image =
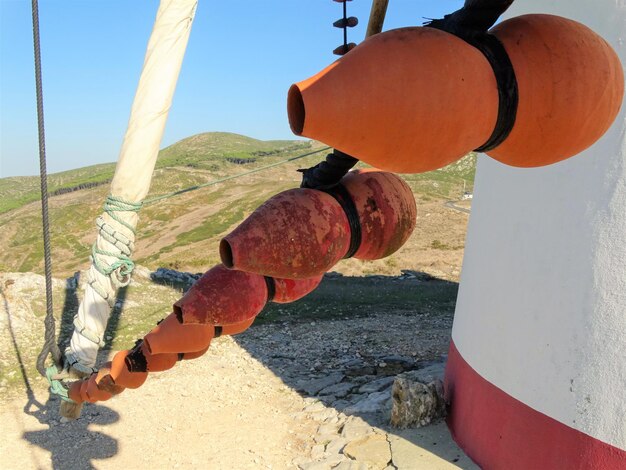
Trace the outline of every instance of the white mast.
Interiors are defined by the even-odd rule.
[[[95,256],[89,271],[89,282],[75,320],[75,329],[65,356],[76,371],[88,374],[95,367],[98,350],[103,343],[102,339],[111,311],[117,289],[130,283],[131,258],[134,247],[134,231],[138,218],[137,212],[143,199],[148,192],[164,129],[189,36],[198,0],[161,0],[154,26],[148,45],[143,67],[115,174],[111,186],[111,193],[105,205],[105,212],[96,220],[99,230],[94,249]]]

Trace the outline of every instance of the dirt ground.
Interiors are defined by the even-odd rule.
[[[443,422],[422,428],[400,431],[389,426],[387,404],[372,413],[357,404],[390,391],[389,383],[382,392],[360,393],[374,382],[388,381],[403,368],[389,372],[393,361],[408,368],[418,367],[426,361],[445,359],[453,316],[425,311],[410,315],[405,312],[372,312],[361,318],[318,321],[274,322],[260,325],[236,337],[217,338],[204,357],[180,363],[172,370],[155,374],[138,390],[128,390],[107,402],[84,405],[81,419],[65,423],[58,415],[59,400],[49,396],[40,377],[23,375],[21,393],[0,407],[4,433],[0,445],[0,469],[178,468],[239,469],[421,469],[476,468],[454,443]],[[354,458],[342,447],[354,440],[384,444],[378,455],[367,455],[368,447]],[[353,392],[328,396],[310,385],[334,376],[331,387],[346,386]],[[14,353],[19,354],[20,343],[17,339]]]

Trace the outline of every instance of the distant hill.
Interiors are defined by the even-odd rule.
[[[323,152],[300,160],[161,201],[144,207],[140,214],[136,260],[151,268],[164,266],[200,272],[218,261],[216,246],[220,236],[231,229],[272,194],[299,185],[300,175],[294,170],[311,166],[325,157]],[[309,141],[263,141],[232,133],[203,133],[182,140],[162,150],[159,154],[149,198],[241,173],[324,147],[321,143]],[[50,217],[54,268],[58,275],[67,275],[88,265],[89,249],[95,238],[94,218],[99,214],[114,171],[114,164],[102,164],[49,175],[49,190],[54,195],[50,200]],[[0,178],[0,271],[41,271],[43,264],[40,207],[36,202],[39,198],[39,177]],[[475,155],[470,155],[444,169],[420,175],[405,175],[408,182],[422,201],[457,199],[465,186],[467,190],[472,190],[476,159]]]

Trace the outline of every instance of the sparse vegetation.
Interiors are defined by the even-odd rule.
[[[140,214],[136,260],[147,267],[174,266],[184,270],[201,271],[219,261],[216,246],[220,238],[270,196],[282,190],[298,186],[300,178],[297,168],[311,166],[323,159],[325,154],[321,153],[270,170],[190,192],[144,207]],[[304,141],[261,141],[230,133],[208,133],[189,137],[161,151],[148,198],[199,185],[292,157],[322,147],[319,143]],[[95,238],[94,219],[100,212],[114,169],[112,164],[94,166],[50,175],[50,189],[57,195],[50,199],[51,231],[55,276],[66,276],[87,265],[90,247]],[[39,204],[28,204],[38,199],[38,177],[0,178],[0,241],[11,249],[0,252],[0,271],[43,271],[43,255]],[[419,204],[439,205],[442,200],[458,198],[464,190],[472,190],[476,155],[471,155],[443,169],[421,175],[403,175],[415,193]],[[347,262],[358,272],[372,274],[397,272],[406,265],[406,255],[399,255],[375,263]],[[462,240],[455,242],[434,239],[426,241],[432,249],[453,251],[462,248]],[[245,161],[245,170],[239,160]]]

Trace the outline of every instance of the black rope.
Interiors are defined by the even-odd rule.
[[[345,0],[343,3],[343,24],[344,22],[343,29],[343,46],[347,53],[348,46],[347,37],[347,3]]]
[[[336,186],[352,167],[354,167],[359,160],[336,149],[332,151],[334,152],[327,155],[325,160],[310,168],[297,170],[303,174],[302,181],[300,187],[305,188],[322,190],[326,190]]]
[[[485,152],[493,149],[500,145],[509,135],[513,128],[515,123],[519,99],[519,90],[514,70],[509,57],[503,45],[495,36],[486,32],[515,0],[466,0],[464,7],[442,19],[431,20],[424,25],[445,31],[458,37],[477,49],[484,55],[492,67],[496,81],[499,101],[497,121],[492,134],[484,144],[474,150],[478,152]]]
[[[46,377],[46,369],[45,362],[49,353],[51,353],[55,364],[60,367],[62,363],[62,355],[56,342],[55,323],[53,312],[52,285],[52,274],[50,249],[47,178],[43,100],[39,26],[38,0],[32,0],[32,14],[35,72],[37,106],[39,153],[41,191],[42,221],[44,252],[46,296],[45,339],[43,347],[37,359],[37,369],[42,376]]]
[[[347,217],[350,229],[350,243],[348,251],[344,257],[344,259],[351,258],[358,250],[361,244],[362,238],[362,231],[359,216],[354,202],[348,190],[341,184],[337,184],[331,188],[322,190],[333,197],[341,206]]]
[[[129,372],[147,372],[147,360],[142,350],[143,340],[138,340],[133,348],[127,355],[125,359],[125,363],[127,368]]]
[[[275,296],[276,290],[275,280],[273,277],[265,276],[264,275],[265,284],[266,282],[267,292],[267,303],[272,302]]]
[[[427,25],[439,29],[455,34],[459,31],[467,31],[469,30],[485,32],[492,27],[501,15],[513,4],[514,0],[466,0],[462,8],[450,14],[445,15],[443,19],[435,19],[428,22]]]

